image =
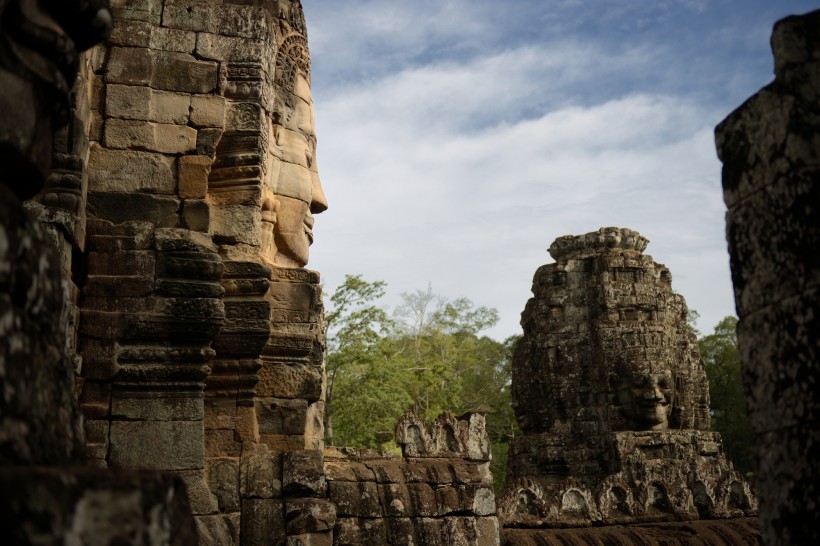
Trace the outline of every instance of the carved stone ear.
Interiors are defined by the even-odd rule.
[[[677,396],[673,396],[672,402],[672,406],[668,420],[669,428],[677,429],[682,428],[682,409],[679,404],[679,399]]]

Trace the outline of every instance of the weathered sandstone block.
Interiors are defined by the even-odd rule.
[[[225,118],[225,98],[213,95],[193,95],[191,98],[191,123],[196,127],[223,127],[226,125]]]
[[[196,33],[155,26],[147,22],[128,20],[117,20],[111,35],[108,40],[108,45],[134,47],[142,47],[157,50],[193,53],[196,45]]]
[[[170,51],[160,51],[147,48],[129,47],[113,47],[110,51],[106,74],[106,82],[110,84],[142,85],[161,90],[191,93],[209,93],[216,90],[218,82],[218,65],[210,61],[201,61],[188,54]]]
[[[186,496],[184,482],[177,476],[152,472],[124,472],[114,473],[97,469],[75,467],[50,469],[41,467],[21,469],[4,467],[0,471],[0,483],[4,483],[4,494],[0,500],[0,526],[4,531],[4,541],[10,544],[33,544],[46,540],[52,544],[100,544],[188,546],[197,542],[197,532]]]
[[[271,544],[282,544],[285,540],[284,502],[280,500],[268,499],[243,499],[241,515],[241,546],[267,546]]]
[[[165,27],[254,39],[267,39],[274,33],[274,19],[269,12],[256,9],[250,6],[240,6],[228,3],[205,3],[192,0],[166,0],[161,24]]]
[[[195,52],[197,57],[208,60],[242,62],[257,61],[264,58],[264,52],[268,46],[265,41],[201,32],[197,32]]]
[[[105,122],[104,135],[104,146],[113,149],[120,149],[143,150],[168,154],[181,154],[194,149],[196,145],[196,130],[185,126],[165,124],[158,124],[150,122],[110,119]]]
[[[198,199],[205,198],[207,194],[208,174],[209,176],[212,161],[209,157],[200,155],[180,157],[178,161],[178,194],[180,198],[187,199]]]
[[[155,153],[105,149],[97,145],[92,145],[89,157],[89,187],[92,192],[142,193],[163,194],[172,195],[176,193],[175,159],[171,157]]]
[[[127,468],[169,470],[180,470],[202,468],[204,464],[204,455],[200,447],[204,443],[202,425],[196,421],[159,421],[154,419],[150,421],[112,421],[110,435],[110,455],[109,464],[114,468]]]
[[[151,81],[151,86],[162,90],[192,93],[209,93],[217,89],[218,81],[218,66],[215,62],[197,60],[193,56],[181,53],[160,51],[153,53],[153,69]]]
[[[191,95],[155,90],[145,86],[110,84],[106,88],[106,97],[105,110],[106,116],[126,120],[139,120],[186,125],[188,123],[191,107]]]
[[[162,0],[110,0],[111,8],[113,12],[115,20],[128,20],[148,22],[157,25],[159,24],[163,8],[163,4]]]

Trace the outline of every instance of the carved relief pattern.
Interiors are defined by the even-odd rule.
[[[524,435],[511,443],[507,466],[508,483],[524,478],[540,485],[550,500],[535,519],[516,508],[520,495],[511,484],[502,497],[502,522],[506,525],[553,526],[729,516],[756,513],[756,500],[749,494],[732,506],[724,504],[707,510],[693,504],[694,475],[700,476],[700,488],[710,497],[723,495],[726,479],[745,483],[724,457],[719,435],[709,432],[708,386],[695,339],[686,324],[686,304],[681,296],[672,292],[670,271],[643,254],[648,239],[629,229],[604,228],[586,235],[559,237],[549,249],[556,262],[539,268],[533,280],[533,296],[522,315],[524,335],[516,347],[513,363],[513,404]],[[567,480],[576,480],[574,494],[561,501]],[[615,480],[622,484],[617,493],[602,490],[600,485]],[[656,489],[646,489],[647,475],[655,476]],[[612,511],[613,498],[621,508]],[[566,508],[583,504],[584,510]]]

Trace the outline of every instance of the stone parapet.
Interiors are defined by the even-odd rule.
[[[671,430],[662,432],[616,432],[608,437],[608,448],[601,458],[603,468],[583,468],[583,457],[576,461],[568,460],[560,439],[548,434],[528,436],[511,446],[509,468],[518,476],[525,476],[508,485],[499,499],[499,516],[506,527],[571,527],[597,525],[620,525],[629,523],[746,517],[757,513],[757,501],[747,481],[731,467],[724,454],[720,435],[714,432],[687,430]]]
[[[370,450],[328,447],[325,451],[324,467],[327,480],[328,499],[336,506],[333,545],[380,544],[456,545],[487,546],[499,544],[499,526],[489,462],[488,442],[482,414],[470,414],[458,419],[447,413],[439,416],[431,427],[425,426],[415,414],[407,412],[396,425],[396,442],[403,446],[404,456]]]

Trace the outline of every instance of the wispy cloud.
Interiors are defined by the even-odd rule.
[[[764,43],[750,56],[748,35],[770,24],[754,14],[773,8],[764,2],[674,0],[640,5],[622,0],[500,3],[477,0],[398,2],[316,0],[314,8],[323,10],[311,30],[319,141],[318,164],[332,208],[318,219],[311,263],[332,287],[348,272],[388,281],[393,294],[423,288],[429,280],[446,297],[467,296],[479,304],[499,308],[503,322],[493,333],[501,337],[515,332],[536,267],[551,260],[545,251],[555,237],[614,225],[635,228],[652,240],[648,252],[673,270],[675,287],[702,316],[701,328],[706,329],[734,310],[723,231],[720,167],[714,152],[712,128],[727,112],[766,80],[771,63]],[[738,11],[738,21],[723,16]]]

